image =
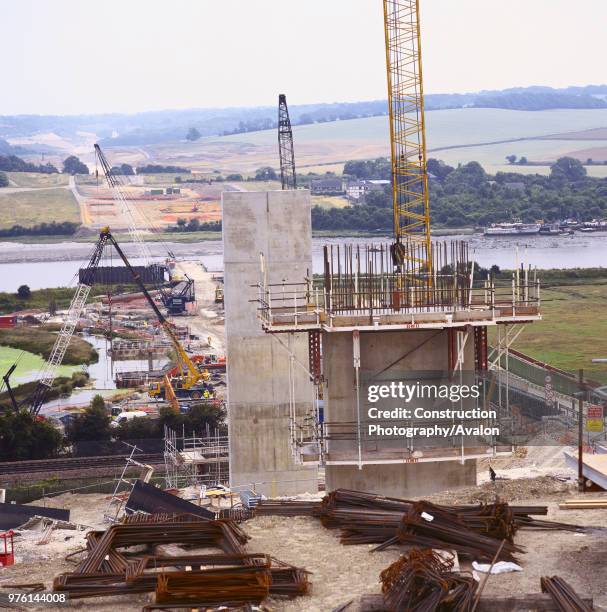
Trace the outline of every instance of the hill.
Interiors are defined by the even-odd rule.
[[[38,115],[0,116],[0,138],[9,139],[29,138],[51,133],[60,138],[80,142],[83,134],[90,134],[107,146],[134,146],[183,140],[190,128],[195,127],[202,136],[216,136],[231,133],[244,133],[276,126],[276,105],[255,107],[202,108],[154,111],[131,114],[117,113],[66,116]],[[472,106],[524,110],[541,110],[551,108],[607,108],[607,85],[591,85],[583,87],[573,87],[558,89],[539,86],[467,93],[431,94],[425,96],[425,106],[428,111],[461,108]],[[292,122],[301,125],[384,115],[387,111],[387,100],[324,103],[300,105],[291,100],[290,111]]]
[[[607,109],[571,109],[536,111],[519,111],[487,108],[440,109],[427,114],[427,141],[430,156],[438,157],[452,165],[478,160],[490,173],[504,169],[507,154],[549,162],[577,150],[607,146],[607,132],[600,133],[595,130],[607,126]],[[122,147],[109,150],[109,154],[138,163],[144,161],[144,154],[158,163],[187,166],[196,171],[229,173],[234,172],[252,173],[261,166],[277,167],[276,135],[274,129],[249,133],[205,138],[192,143],[175,142],[154,144],[140,148]],[[297,167],[302,172],[332,170],[340,173],[345,160],[374,158],[389,155],[389,132],[387,116],[366,118],[298,126],[293,127]],[[534,167],[533,172],[548,172],[548,162],[545,167]],[[590,173],[601,172],[604,167],[596,167]],[[567,132],[573,132],[574,140],[570,139]]]

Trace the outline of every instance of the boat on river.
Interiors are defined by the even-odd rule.
[[[484,230],[484,236],[523,236],[539,234],[541,226],[539,223],[527,223],[515,222],[513,223],[502,223],[492,224]]]

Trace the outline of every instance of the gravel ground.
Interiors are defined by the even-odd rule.
[[[380,593],[379,573],[397,558],[401,552],[397,547],[378,553],[369,552],[370,546],[344,546],[339,544],[339,531],[325,529],[317,519],[302,517],[259,517],[243,524],[244,529],[252,537],[247,547],[249,552],[266,553],[286,562],[306,568],[310,573],[311,591],[309,595],[290,601],[267,601],[267,608],[277,612],[328,612],[338,605],[367,593]],[[525,548],[525,554],[520,556],[523,572],[491,576],[484,590],[487,596],[505,596],[513,593],[538,593],[540,576],[557,574],[567,579],[578,592],[594,597],[596,609],[607,609],[607,531],[598,531],[583,535],[567,532],[548,532],[524,530],[517,533],[516,542]],[[520,504],[547,505],[549,509],[548,519],[582,525],[607,528],[607,510],[559,510],[558,502],[578,496],[572,485],[551,477],[540,478],[506,481],[440,494],[427,498],[438,503],[471,503],[479,500],[492,501],[497,493],[503,499]],[[85,531],[57,530],[48,545],[36,545],[40,533],[32,533],[17,539],[17,555],[23,561],[10,568],[0,569],[0,585],[21,582],[44,582],[48,589],[57,574],[73,569],[74,565],[64,560],[65,555],[83,546]],[[107,497],[103,495],[76,495],[66,494],[52,500],[52,505],[71,508],[72,521],[96,528],[102,527],[102,516],[107,504]],[[100,612],[140,610],[142,605],[152,598],[148,595],[114,598],[100,598],[75,602],[68,608],[93,610]],[[586,494],[584,498],[601,497],[601,494]],[[461,561],[462,571],[470,567],[468,563]]]

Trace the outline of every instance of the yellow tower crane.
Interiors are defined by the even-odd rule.
[[[390,127],[394,229],[395,242],[392,247],[393,263],[400,269],[414,274],[431,273],[431,261],[430,222],[423,92],[419,0],[383,0]]]

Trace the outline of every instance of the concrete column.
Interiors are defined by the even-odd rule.
[[[408,447],[408,440],[396,438],[379,442],[367,440],[362,442],[362,455],[375,463],[363,465],[361,470],[358,465],[326,465],[326,489],[347,488],[398,497],[411,497],[429,494],[446,489],[476,484],[476,460],[469,459],[463,464],[457,460],[403,464],[380,463],[379,461],[394,458],[390,455]],[[448,333],[446,329],[438,330],[421,330],[360,332],[361,376],[361,399],[362,431],[365,431],[369,422],[364,394],[368,382],[378,383],[404,379],[429,383],[435,382],[434,377],[448,370]],[[353,340],[351,332],[324,332],[323,337],[323,359],[327,389],[325,408],[325,420],[329,423],[350,423],[353,436],[357,419],[357,401],[353,360]],[[328,461],[356,462],[359,452],[357,440],[352,438],[331,440],[328,445]],[[471,333],[463,352],[464,369],[474,369],[474,341]],[[430,408],[433,402],[422,402],[415,404]],[[388,402],[390,409],[398,404]],[[445,439],[445,445],[451,444]]]
[[[312,268],[311,241],[311,208],[309,192],[304,190],[259,192],[226,192],[222,194],[223,220],[225,322],[226,326],[229,442],[230,446],[230,480],[232,487],[257,482],[256,490],[269,495],[282,495],[317,490],[317,467],[296,465],[289,443],[289,355],[277,340],[262,330],[257,314],[256,290],[253,286],[260,281],[260,253],[264,254],[268,282],[273,283],[301,283]],[[297,413],[304,414],[312,409],[313,386],[305,372],[295,366],[295,400]],[[302,363],[307,364],[307,335],[297,333],[293,340],[294,353]],[[283,334],[280,339],[287,345],[287,337]]]

